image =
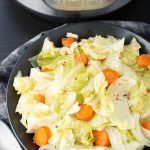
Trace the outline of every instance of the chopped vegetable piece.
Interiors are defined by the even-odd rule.
[[[150,130],[150,121],[145,121],[141,123],[143,124],[142,125],[145,129]]]
[[[45,103],[45,96],[41,94],[38,94],[34,96],[34,100],[35,99],[40,102],[43,103]]]
[[[108,81],[108,85],[110,85],[111,84],[119,78],[119,74],[115,71],[111,69],[106,69],[102,70],[102,71],[105,77],[106,81]]]
[[[88,59],[86,55],[82,53],[78,53],[80,54],[76,54],[78,55],[76,56],[77,60],[82,62],[85,66],[88,65]]]
[[[144,54],[143,54],[138,57],[138,61],[137,62],[140,67],[147,67],[150,63],[150,57],[148,55]]]
[[[78,119],[84,121],[88,121],[92,119],[94,115],[94,112],[91,106],[85,104],[81,104],[80,106],[80,110],[75,114],[77,118]]]
[[[63,38],[62,41],[62,45],[65,47],[70,47],[73,42],[75,42],[75,38],[71,37],[67,38]]]
[[[42,145],[48,144],[48,140],[51,138],[52,134],[49,128],[45,126],[41,126],[43,127],[40,127],[35,131],[34,138],[35,143],[39,146],[44,146]]]
[[[41,68],[41,72],[46,72],[54,70],[54,68]]]
[[[108,147],[110,144],[110,142],[107,132],[104,130],[101,131],[93,130],[94,142],[95,146],[99,146]]]
[[[147,92],[150,93],[150,89],[147,89]]]

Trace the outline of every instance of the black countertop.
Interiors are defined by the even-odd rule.
[[[0,61],[5,58],[8,54],[19,46],[27,41],[36,35],[43,31],[51,29],[60,25],[62,24],[60,23],[56,23],[53,21],[47,21],[40,18],[32,14],[19,6],[12,0],[0,0]],[[121,20],[136,21],[140,21],[148,23],[150,23],[150,0],[135,0],[123,8],[111,14],[101,18],[92,18],[96,20],[100,19],[107,20]]]

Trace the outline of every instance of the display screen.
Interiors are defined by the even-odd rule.
[[[53,7],[51,8],[67,11],[74,11],[89,10],[101,9],[106,7],[110,5],[116,1],[117,0],[44,0],[48,6]]]

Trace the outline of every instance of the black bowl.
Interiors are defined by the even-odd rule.
[[[67,24],[58,28],[52,30],[44,33],[46,33],[47,34],[42,34],[40,38],[32,43],[28,47],[18,61],[11,74],[8,85],[7,92],[7,101],[8,113],[11,126],[17,138],[24,149],[29,150],[37,150],[38,148],[33,142],[33,135],[27,134],[26,135],[25,129],[21,123],[20,122],[20,118],[21,118],[19,114],[15,112],[16,107],[19,97],[13,87],[13,82],[14,78],[19,70],[24,74],[22,75],[29,75],[30,70],[31,66],[28,60],[31,57],[39,53],[42,47],[45,37],[49,37],[50,40],[54,41],[55,45],[58,46],[62,37],[65,37],[66,33],[70,32],[78,34],[80,38],[87,38],[90,36],[94,36],[99,34],[103,36],[112,35],[119,38],[125,37],[127,43],[133,38],[131,37],[135,37],[142,46],[141,52],[144,53],[149,53],[150,51],[150,43],[149,43],[141,37],[129,31],[122,28],[103,23],[102,23],[98,21],[94,22],[90,22],[73,24]]]

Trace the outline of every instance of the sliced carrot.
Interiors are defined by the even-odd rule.
[[[84,121],[88,121],[92,119],[94,115],[94,112],[91,106],[85,104],[81,104],[80,106],[80,110],[75,114],[77,118],[78,119]]]
[[[150,89],[147,89],[147,93],[150,93]]]
[[[150,130],[150,121],[145,121],[141,123],[143,124],[142,125],[145,129]]]
[[[42,146],[46,144],[48,144],[48,140],[51,138],[52,134],[51,130],[47,127],[45,126],[41,126],[43,127],[40,127],[35,131],[34,138],[33,138],[35,142],[38,146]]]
[[[94,141],[94,145],[96,146],[100,146],[107,147],[110,145],[110,142],[107,132],[104,130],[101,131],[93,130]]]
[[[148,67],[146,66],[150,65],[150,57],[148,55],[144,54],[143,54],[138,57],[138,61],[137,62],[140,67]]]
[[[44,72],[53,71],[55,69],[53,68],[41,68],[41,70],[39,71]]]
[[[78,55],[76,56],[78,61],[81,61],[85,66],[88,65],[88,59],[86,55],[82,53],[78,53],[80,54],[76,54]]]
[[[67,38],[63,38],[62,41],[62,45],[65,47],[70,47],[73,42],[75,42],[75,38],[71,37]]]
[[[34,100],[35,99],[40,102],[43,103],[45,103],[45,96],[41,94],[38,94],[34,96]]]
[[[49,68],[41,68],[41,72],[46,72],[50,71]]]
[[[102,70],[103,73],[107,82],[108,82],[108,86],[109,85],[111,84],[119,78],[119,74],[114,70],[110,69],[106,69]]]

